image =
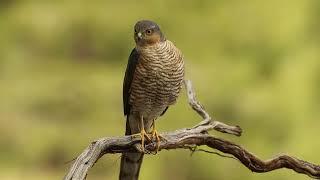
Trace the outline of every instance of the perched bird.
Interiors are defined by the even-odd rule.
[[[145,138],[151,139],[156,138],[158,144],[161,139],[155,128],[155,120],[160,116],[164,114],[170,105],[173,105],[176,101],[183,84],[184,76],[184,63],[182,53],[174,45],[171,41],[167,40],[156,23],[148,20],[141,20],[136,23],[134,27],[134,38],[136,45],[129,57],[123,84],[123,103],[124,115],[126,115],[126,135],[131,135],[135,134],[141,136],[141,148],[144,152],[144,144]],[[119,180],[134,180],[138,179],[140,169],[143,157],[143,153],[122,153]],[[150,138],[148,133],[152,134]]]

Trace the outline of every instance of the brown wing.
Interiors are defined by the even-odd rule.
[[[161,116],[165,114],[169,107],[166,107],[164,111],[162,112],[160,116]]]
[[[124,79],[123,86],[123,107],[124,115],[129,115],[130,113],[130,109],[131,107],[129,103],[130,94],[130,90],[134,74],[139,57],[139,55],[135,48],[131,51],[131,53],[129,57],[127,66]]]

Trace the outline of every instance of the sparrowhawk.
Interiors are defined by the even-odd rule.
[[[159,136],[155,128],[155,120],[160,116],[164,114],[170,105],[173,105],[176,101],[183,84],[184,76],[184,63],[182,53],[174,45],[171,41],[167,40],[156,23],[148,20],[137,21],[134,27],[134,38],[136,45],[129,57],[123,84],[123,103],[124,115],[126,115],[126,135],[139,134],[142,140],[141,147],[143,151],[144,145],[144,138],[151,139],[155,138],[159,144]],[[143,157],[143,153],[122,153],[119,180],[134,180],[138,179],[140,169]],[[152,134],[150,138],[147,133]]]

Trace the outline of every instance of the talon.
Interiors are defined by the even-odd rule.
[[[153,129],[151,135],[151,139],[152,141],[155,136],[156,140],[156,153],[158,152],[160,147],[160,143],[161,139],[166,139],[160,135],[157,131],[155,127],[155,123],[153,120]]]
[[[132,137],[139,136],[141,139],[141,148],[142,152],[145,152],[144,146],[145,144],[145,139],[148,139],[146,140],[151,141],[150,137],[148,135],[144,129],[142,129],[140,133],[133,134],[131,135]]]

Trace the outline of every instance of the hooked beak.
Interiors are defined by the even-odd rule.
[[[137,35],[139,39],[142,39],[142,33],[140,32],[138,32]]]

